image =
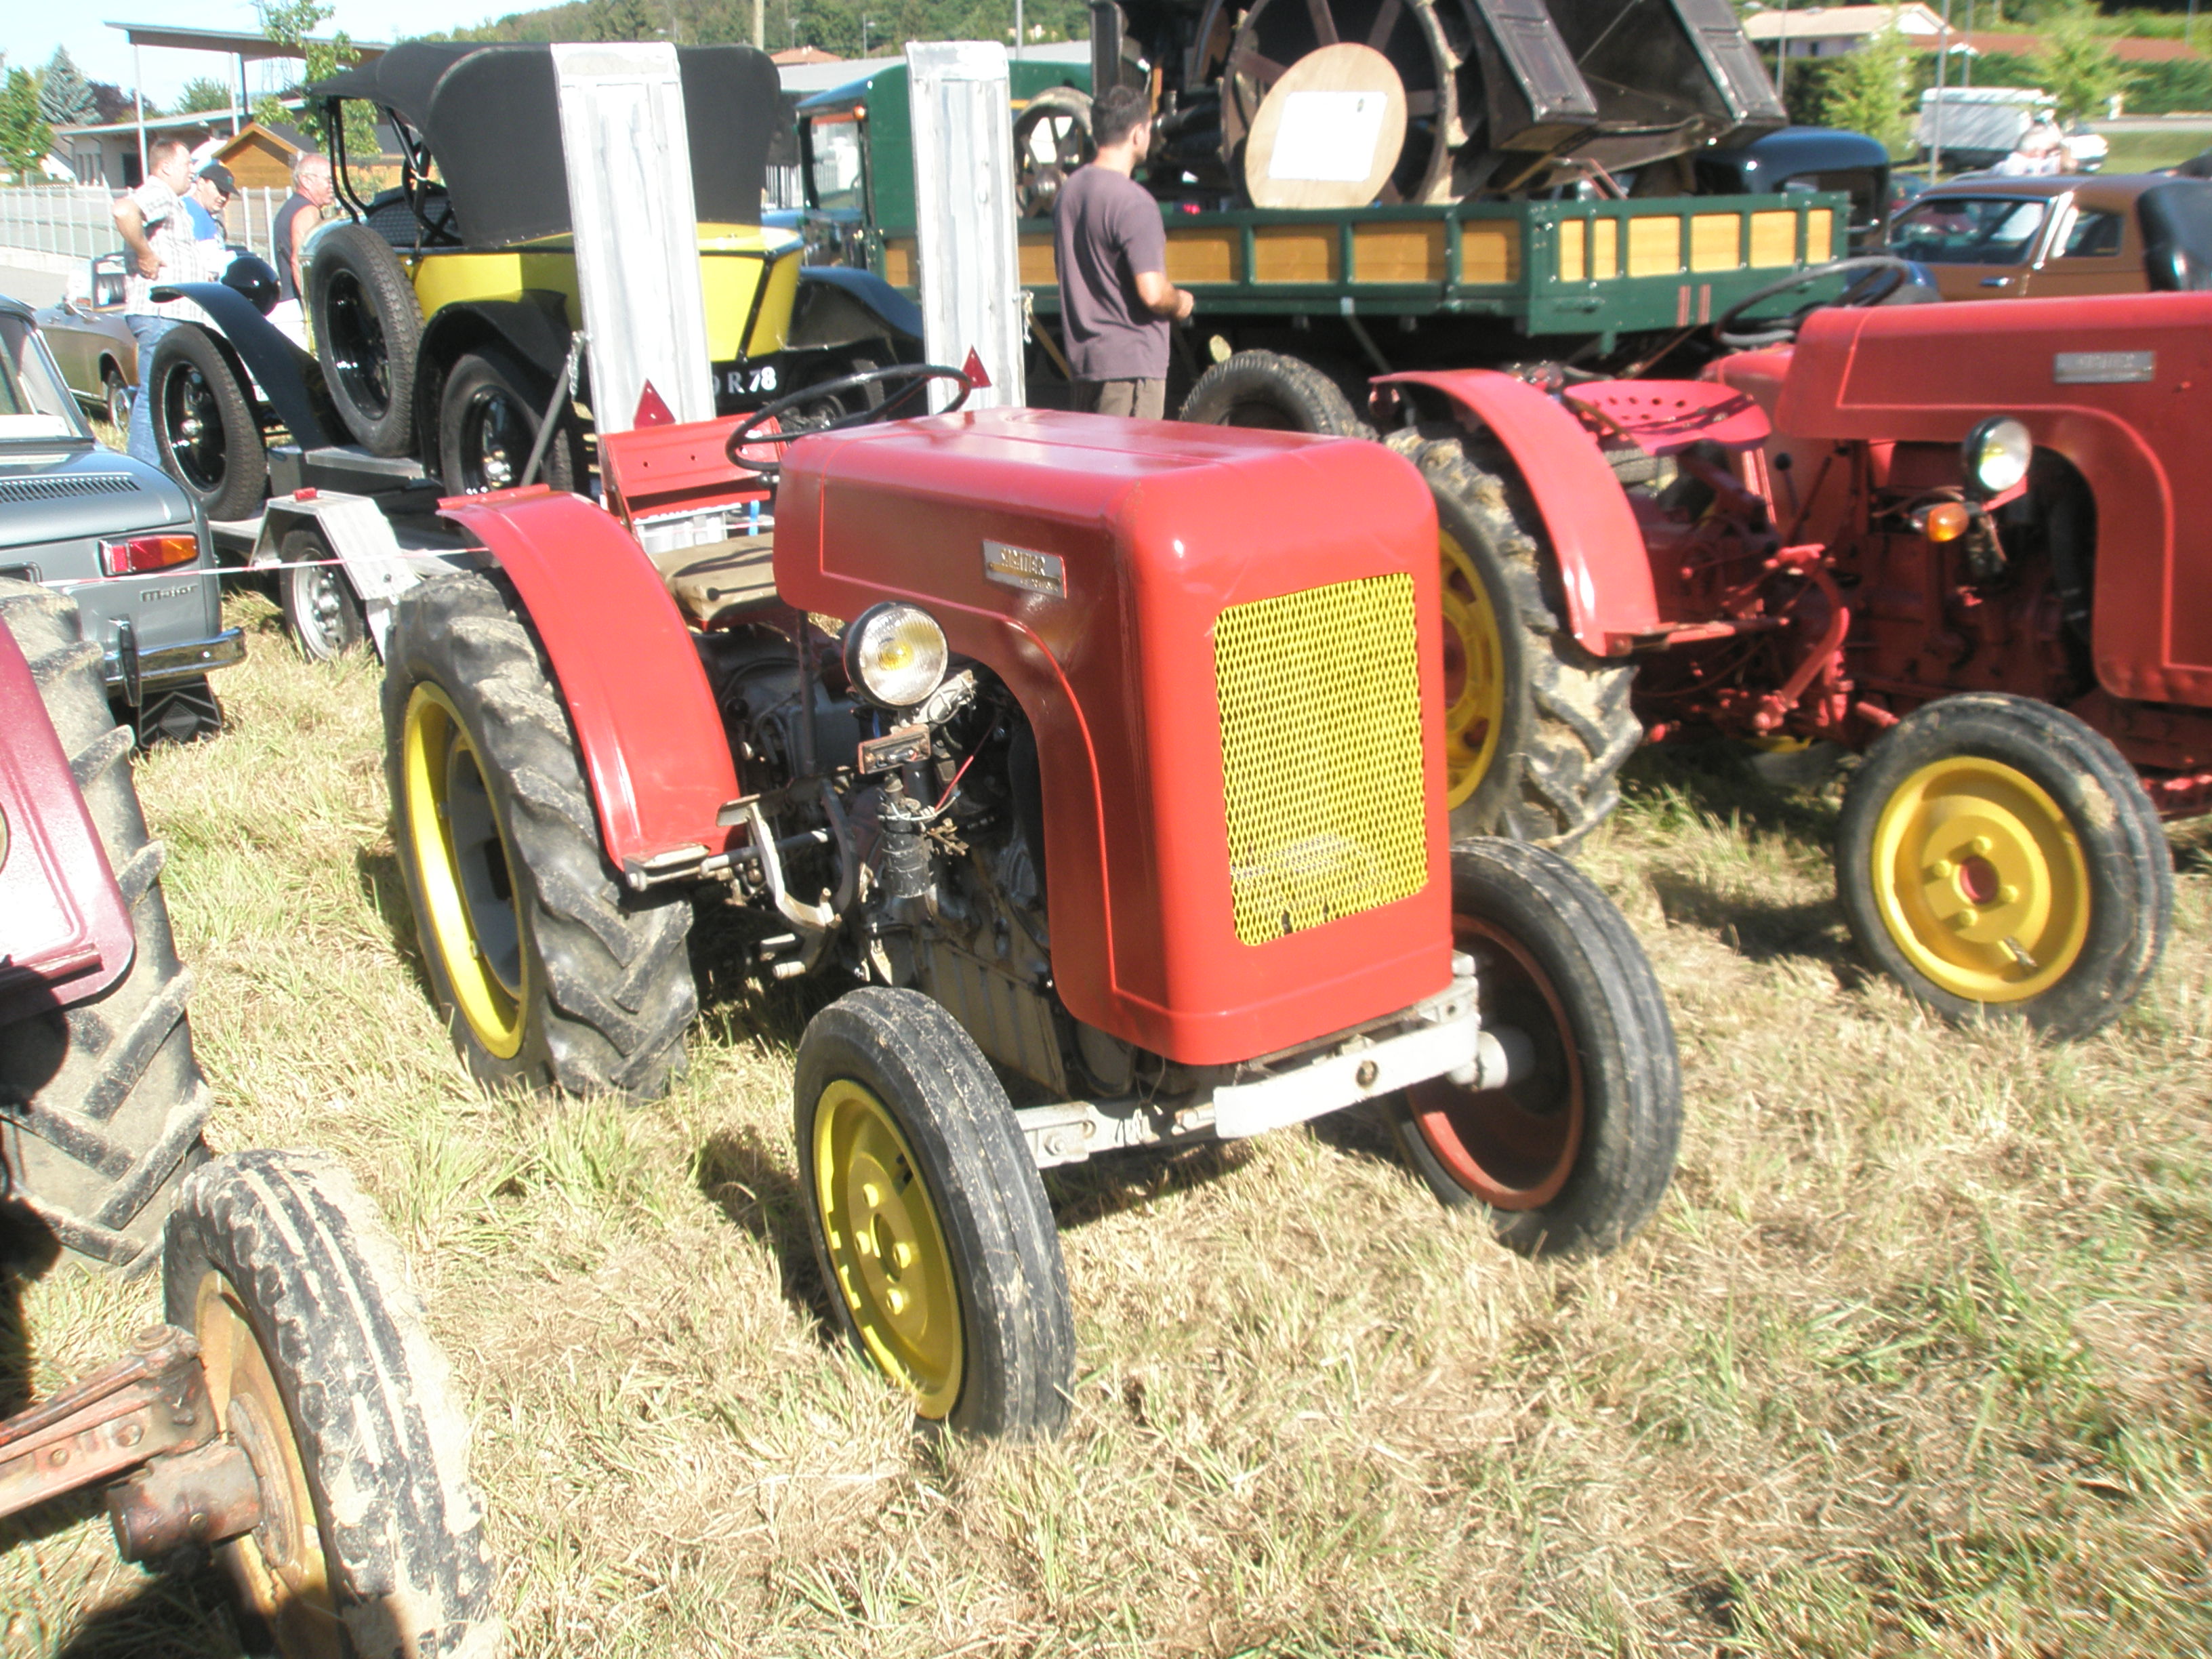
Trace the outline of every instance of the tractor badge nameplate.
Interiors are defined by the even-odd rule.
[[[2155,372],[2155,352],[2148,350],[2134,351],[2060,351],[2054,354],[2054,382],[2060,385],[2136,383],[2152,381]]]
[[[1058,598],[1066,598],[1064,562],[1060,556],[986,539],[982,544],[985,574],[988,579],[1013,587]]]

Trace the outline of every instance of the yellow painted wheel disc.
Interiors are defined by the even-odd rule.
[[[1872,840],[1873,890],[1883,924],[1912,966],[1942,990],[1972,1002],[2004,1003],[2027,1000],[2051,988],[2076,963],[2090,920],[2091,885],[2080,841],[2060,808],[2035,781],[2009,765],[1978,757],[1955,756],[1926,764],[1908,776],[1881,808]]]
[[[254,1469],[264,1514],[255,1529],[220,1547],[219,1553],[246,1607],[264,1623],[285,1659],[340,1659],[349,1652],[336,1613],[331,1579],[307,1474],[277,1385],[233,1284],[212,1268],[202,1278],[195,1297],[193,1322],[211,1404],[217,1421],[246,1455]]]
[[[1504,653],[1497,614],[1491,594],[1461,544],[1447,532],[1440,533],[1445,663],[1446,806],[1457,808],[1471,797],[1492,763],[1504,720]]]
[[[965,1364],[962,1311],[949,1249],[918,1162],[897,1121],[873,1092],[856,1081],[839,1079],[827,1085],[817,1105],[812,1129],[814,1182],[837,1295],[842,1299],[869,1353],[886,1372],[915,1395],[917,1413],[930,1419],[947,1417],[958,1401]]]
[[[512,1058],[520,1048],[529,977],[512,876],[514,862],[489,795],[473,745],[451,701],[439,687],[427,683],[415,687],[407,710],[403,737],[401,817],[431,936],[424,944],[437,953],[460,1012],[478,1043],[496,1058]]]

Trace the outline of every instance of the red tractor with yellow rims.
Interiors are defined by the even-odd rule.
[[[795,1056],[797,1154],[820,1268],[843,1328],[930,1419],[984,1435],[1053,1433],[1066,1421],[1074,1370],[1069,1297],[1041,1170],[1121,1149],[1246,1136],[1370,1100],[1388,1104],[1418,1171],[1446,1203],[1487,1206],[1505,1243],[1530,1254],[1609,1249],[1645,1221],[1668,1184],[1680,1125],[1680,1072],[1669,1021],[1644,955],[1610,901],[1553,853],[1446,831],[1434,507],[1415,469],[1375,443],[1008,409],[963,412],[769,437],[777,413],[638,429],[602,440],[606,507],[539,488],[448,500],[443,509],[482,545],[483,573],[434,578],[400,600],[387,653],[386,750],[402,862],[430,980],[465,1061],[484,1081],[651,1096],[678,1066],[696,1000],[685,943],[696,904],[730,904],[763,919],[754,951],[764,973],[851,987],[811,1019]],[[947,369],[898,365],[832,386],[895,416]]]
[[[2192,414],[2212,380],[2212,297],[2163,293],[1988,304],[1818,308],[1750,338],[1692,381],[1526,380],[1485,372],[1389,376],[1375,383],[1376,418],[1430,472],[1475,458],[1489,471],[1479,511],[1443,526],[1478,555],[1500,667],[1474,659],[1460,696],[1502,708],[1516,651],[1540,650],[1556,616],[1587,687],[1612,674],[1652,737],[1701,726],[1770,742],[1865,750],[1844,799],[1836,857],[1840,906],[1863,950],[1916,997],[1947,1016],[2015,1018],[2054,1036],[2081,1036],[2117,1016],[2155,967],[2170,921],[2173,877],[2160,820],[2212,807],[2212,621],[2187,599],[2209,558],[2191,528],[2212,511],[2212,475],[2197,463]]]

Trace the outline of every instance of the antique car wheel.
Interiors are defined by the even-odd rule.
[[[1850,781],[1840,817],[1836,863],[1839,902],[1861,949],[1917,999],[1949,1018],[2018,1018],[2054,1037],[2083,1036],[2117,1018],[2154,971],[2171,925],[2173,890],[2171,854],[2154,809],[2130,768],[2107,740],[2075,716],[2038,701],[2000,693],[1944,697],[1914,712],[1883,738]]]
[[[1392,434],[1389,445],[1417,465],[1436,498],[1439,523],[1446,647],[1446,793],[1454,835],[1498,834],[1560,849],[1572,847],[1618,805],[1617,770],[1642,740],[1643,729],[1629,702],[1632,669],[1591,656],[1569,634],[1547,574],[1547,556],[1506,480],[1475,464],[1460,428],[1425,427]]]
[[[1091,131],[1091,100],[1088,94],[1069,87],[1052,87],[1032,96],[1014,119],[1013,151],[1018,218],[1048,216],[1059,191],[1071,173],[1096,157],[1096,148]]]
[[[263,1150],[229,1155],[199,1170],[180,1191],[163,1259],[167,1320],[195,1336],[216,1419],[252,1465],[263,1513],[258,1527],[216,1549],[248,1622],[283,1659],[333,1659],[404,1652],[490,1655],[501,1640],[479,1498],[468,1477],[468,1420],[447,1395],[449,1366],[427,1331],[420,1303],[405,1284],[401,1255],[378,1214],[341,1168],[313,1154]]]
[[[127,430],[132,403],[132,390],[112,364],[106,366],[103,375],[105,418],[119,431]]]
[[[691,913],[684,897],[642,899],[623,890],[602,854],[594,811],[560,695],[520,611],[491,580],[475,574],[438,578],[409,589],[398,603],[387,641],[383,708],[395,841],[431,986],[466,1066],[481,1080],[652,1097],[682,1065],[685,1032],[697,1006],[685,944]]]
[[[199,1137],[212,1101],[195,1059],[185,1010],[192,980],[177,958],[160,879],[167,849],[149,836],[131,772],[132,732],[115,725],[100,673],[101,651],[82,637],[76,604],[30,584],[0,578],[0,621],[23,652],[131,916],[136,950],[127,970],[103,994],[58,1012],[37,1014],[0,1028],[0,1214],[18,1206],[70,1251],[89,1262],[131,1273],[153,1266],[175,1186],[207,1156]]]
[[[1054,1217],[1003,1088],[970,1037],[940,1006],[915,991],[872,987],[850,993],[813,1018],[799,1044],[793,1090],[800,1171],[817,1262],[841,1328],[870,1360],[914,1396],[917,1415],[980,1437],[1054,1437],[1066,1425],[1073,1374],[1074,1337],[1069,1295]]]
[[[1437,1078],[1393,1099],[1392,1115],[1410,1163],[1448,1206],[1486,1206],[1499,1239],[1521,1252],[1557,1256],[1599,1253],[1621,1245],[1652,1213],[1671,1179],[1681,1126],[1680,1074],[1674,1032],[1650,962],[1620,911],[1595,885],[1557,855],[1519,842],[1479,837],[1457,842],[1452,852],[1452,909],[1455,948],[1474,956],[1483,1026],[1522,1053],[1504,1087],[1475,1091]]]
[[[414,384],[422,325],[422,313],[404,269],[385,239],[364,225],[339,222],[318,232],[307,262],[307,282],[317,356],[334,404],[355,439],[378,456],[407,454],[412,442]]]
[[[154,399],[150,410],[153,437],[164,471],[184,488],[210,519],[229,520],[249,517],[260,507],[267,480],[266,448],[243,377],[213,337],[195,324],[183,323],[167,330],[156,343],[140,392]]]
[[[473,494],[521,485],[544,412],[552,397],[553,381],[496,347],[461,356],[449,374],[441,399],[439,428],[440,478],[455,494]],[[563,412],[534,480],[560,492],[578,489],[586,469],[574,414]]]
[[[290,568],[278,572],[281,607],[286,623],[304,656],[312,661],[328,660],[361,645],[368,637],[366,619],[361,603],[341,565],[313,562],[334,557],[327,540],[316,530],[303,526],[287,533],[281,544],[281,561]]]

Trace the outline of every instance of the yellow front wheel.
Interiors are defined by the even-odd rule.
[[[2172,873],[2162,830],[2131,769],[2106,740],[2071,714],[2027,698],[1977,693],[1931,703],[1897,726],[1854,778],[1843,810],[1838,854],[1838,898],[1862,948],[1917,998],[1948,1016],[2015,1017],[2056,1036],[2081,1036],[2117,1017],[2154,968],[2170,921]]]
[[[975,1044],[940,1006],[912,990],[870,988],[848,994],[811,1021],[799,1048],[794,1089],[795,1129],[817,1260],[838,1323],[872,1363],[912,1398],[917,1417],[981,1436],[1021,1437],[1056,1435],[1066,1422],[1073,1362],[1073,1317],[1055,1226],[1036,1169],[1004,1091]]]

